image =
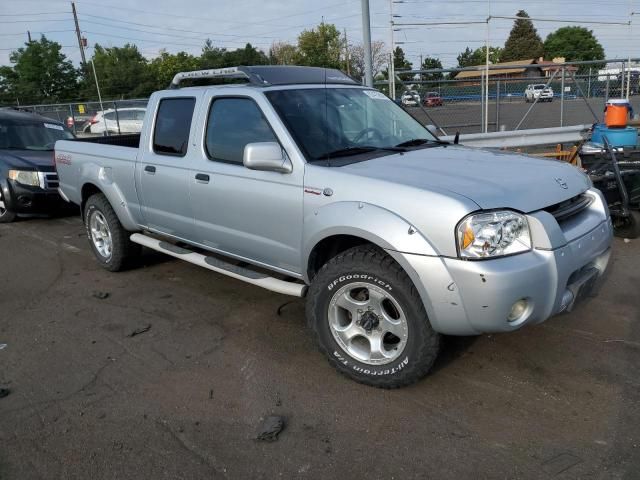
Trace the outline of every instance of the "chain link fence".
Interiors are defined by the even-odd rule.
[[[628,83],[629,99],[634,111],[640,113],[640,64],[635,59],[631,62],[618,60],[605,60],[596,62],[556,63],[551,62],[498,64],[489,66],[488,89],[485,85],[486,74],[484,66],[461,69],[448,69],[398,72],[395,87],[395,100],[423,124],[434,124],[441,133],[451,135],[457,132],[463,134],[493,131],[540,128],[585,124],[602,121],[606,101],[610,98],[626,97]],[[148,99],[111,101],[21,106],[21,109],[32,111],[64,123],[80,137],[87,136],[136,133],[141,131]],[[536,94],[526,96],[529,85],[543,85],[553,90],[553,98],[536,99]],[[375,87],[389,94],[389,81],[377,81]]]
[[[21,110],[30,111],[63,123],[79,137],[98,136],[137,133],[141,131],[146,110],[148,99],[112,101],[68,103],[20,106]]]
[[[610,98],[626,98],[628,82],[629,100],[635,112],[640,112],[640,64],[615,61],[565,63],[546,62],[525,64],[515,62],[491,65],[489,71],[488,89],[485,85],[486,75],[484,66],[464,69],[450,69],[398,72],[395,84],[395,100],[423,124],[433,124],[444,134],[467,133],[478,133],[491,131],[542,128],[593,123],[603,121],[605,103]],[[389,81],[376,81],[376,87],[389,94]],[[553,91],[552,95],[539,96],[535,89],[544,90],[543,86]]]

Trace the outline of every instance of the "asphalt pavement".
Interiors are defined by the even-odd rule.
[[[149,251],[138,268],[123,273],[108,273],[94,262],[78,217],[27,219],[0,228],[0,386],[11,390],[0,402],[0,479],[272,479],[276,478],[343,479],[635,479],[640,477],[640,241],[615,241],[614,266],[601,294],[570,313],[511,334],[446,339],[443,353],[431,375],[412,387],[393,391],[379,390],[354,383],[336,373],[316,349],[305,326],[303,301],[272,293]],[[275,442],[255,440],[261,419],[272,414],[285,416],[287,425]]]

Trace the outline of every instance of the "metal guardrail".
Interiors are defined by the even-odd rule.
[[[459,143],[466,146],[480,147],[509,148],[557,144],[577,142],[585,138],[587,132],[592,126],[591,124],[563,127],[559,127],[497,132],[465,134],[459,136]],[[438,137],[443,140],[452,142],[456,136],[450,135]]]

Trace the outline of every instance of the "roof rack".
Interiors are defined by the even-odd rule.
[[[181,81],[192,79],[214,79],[218,80],[231,79],[243,79],[253,85],[262,86],[296,84],[359,84],[340,70],[320,67],[286,66],[238,66],[232,67],[176,73],[169,87],[171,89],[180,88]]]

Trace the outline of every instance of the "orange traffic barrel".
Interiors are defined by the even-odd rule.
[[[608,128],[623,128],[627,126],[627,121],[632,113],[632,107],[627,99],[611,99],[606,102],[604,120]]]

